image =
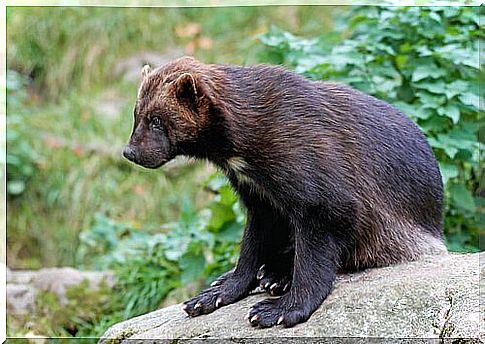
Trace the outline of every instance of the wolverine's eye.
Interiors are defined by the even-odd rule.
[[[155,127],[159,128],[161,126],[161,122],[159,117],[153,117],[151,120],[151,124],[154,128]]]

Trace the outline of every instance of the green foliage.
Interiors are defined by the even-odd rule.
[[[449,249],[456,251],[473,251],[478,249],[479,222],[478,205],[482,201],[478,198],[479,190],[480,155],[477,134],[480,125],[478,108],[479,104],[478,82],[479,74],[479,41],[483,39],[483,32],[479,28],[479,13],[476,7],[381,7],[357,6],[345,17],[347,37],[330,49],[325,47],[326,41],[335,39],[335,35],[327,35],[313,39],[304,39],[275,28],[260,38],[268,48],[268,53],[261,58],[274,63],[287,63],[297,71],[315,80],[339,80],[395,105],[415,121],[427,136],[439,161],[446,192],[446,211],[445,226]]]
[[[205,186],[215,195],[206,207],[197,212],[186,203],[179,221],[162,226],[161,233],[151,234],[127,224],[117,223],[99,214],[93,227],[89,230],[81,233],[78,259],[83,262],[83,267],[99,269],[112,269],[115,274],[115,290],[119,291],[114,298],[115,303],[122,306],[122,318],[125,319],[154,310],[171,291],[201,279],[205,285],[234,266],[237,254],[244,217],[238,204],[237,199],[224,178],[216,174],[209,179]],[[119,313],[115,312],[113,322],[119,321]]]
[[[7,167],[7,192],[9,196],[14,196],[19,195],[25,190],[26,184],[35,172],[35,163],[38,157],[30,144],[24,140],[22,140],[22,136],[28,131],[28,115],[22,107],[27,100],[27,96],[25,86],[27,81],[21,75],[11,70],[7,70],[7,77],[8,114],[7,121],[7,153],[6,157]]]

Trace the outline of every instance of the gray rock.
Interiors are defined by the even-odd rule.
[[[7,310],[9,314],[21,315],[28,314],[34,311],[35,305],[36,290],[31,286],[24,284],[13,284],[11,283],[6,285],[7,303]]]
[[[105,278],[108,284],[112,284],[112,276],[103,272],[81,271],[68,267],[64,267],[62,268],[47,268],[37,271],[33,276],[31,282],[32,286],[38,290],[52,292],[56,294],[62,304],[67,303],[66,292],[68,288],[81,284],[84,280],[88,280],[89,284],[89,288],[95,289]]]
[[[6,290],[7,298],[7,308],[10,315],[22,315],[35,311],[35,299],[38,292],[51,292],[56,294],[61,304],[67,303],[66,292],[69,288],[80,284],[87,279],[89,288],[95,289],[104,281],[109,286],[113,286],[113,275],[109,272],[81,271],[68,267],[62,268],[46,268],[35,271],[28,270],[22,271],[13,271],[7,268],[7,286]]]
[[[30,270],[22,270],[14,271],[16,270],[7,269],[7,283],[20,284],[26,284],[31,283],[33,277],[36,273],[36,271]]]
[[[265,295],[253,295],[235,304],[224,307],[210,314],[190,319],[182,310],[181,305],[175,305],[114,325],[102,337],[100,343],[129,341],[130,343],[150,339],[169,343],[181,340],[185,342],[196,342],[202,339],[215,339],[219,342],[238,343],[295,343],[312,341],[320,343],[369,342],[366,338],[374,337],[370,342],[407,343],[449,342],[447,338],[467,338],[472,342],[479,342],[479,338],[484,336],[483,328],[484,322],[483,313],[480,313],[479,270],[484,274],[485,265],[479,268],[479,261],[485,260],[485,253],[464,255],[450,254],[425,257],[419,261],[339,276],[333,292],[307,322],[288,329],[277,327],[266,329],[256,329],[251,327],[245,317],[251,305],[265,298]]]

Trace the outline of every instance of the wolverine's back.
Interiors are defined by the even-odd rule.
[[[442,239],[442,183],[437,161],[425,137],[415,123],[398,110],[387,103],[338,83],[310,81],[280,68],[269,66],[235,67],[223,67],[228,80],[227,102],[232,109],[232,121],[237,123],[240,155],[245,157],[246,184],[250,181],[269,198],[293,198],[320,203],[338,200],[338,192],[345,193],[355,200],[359,212],[354,232],[346,234],[355,238],[343,265],[351,269],[387,265],[404,260],[413,260],[426,253],[446,251]],[[279,196],[274,180],[286,186],[287,191]]]

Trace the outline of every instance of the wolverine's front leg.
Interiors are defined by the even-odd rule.
[[[191,316],[196,316],[209,313],[222,306],[233,303],[247,296],[257,285],[257,281],[256,277],[259,267],[264,263],[264,255],[265,245],[268,243],[269,229],[274,221],[272,213],[270,209],[261,204],[253,207],[251,203],[248,207],[248,218],[242,241],[240,255],[235,271],[226,273],[213,283],[213,286],[205,290],[195,297],[189,300],[184,303],[184,310]]]
[[[294,235],[295,249],[293,275],[291,289],[282,297],[263,300],[252,307],[248,315],[251,325],[261,327],[269,327],[279,324],[289,327],[307,320],[310,316],[320,305],[330,293],[336,276],[336,272],[339,264],[342,245],[338,233],[343,228],[350,229],[352,225],[352,213],[342,214],[331,213],[326,216],[320,216],[319,210],[313,211],[307,209],[300,212],[301,216],[295,216],[292,221],[295,231]]]

